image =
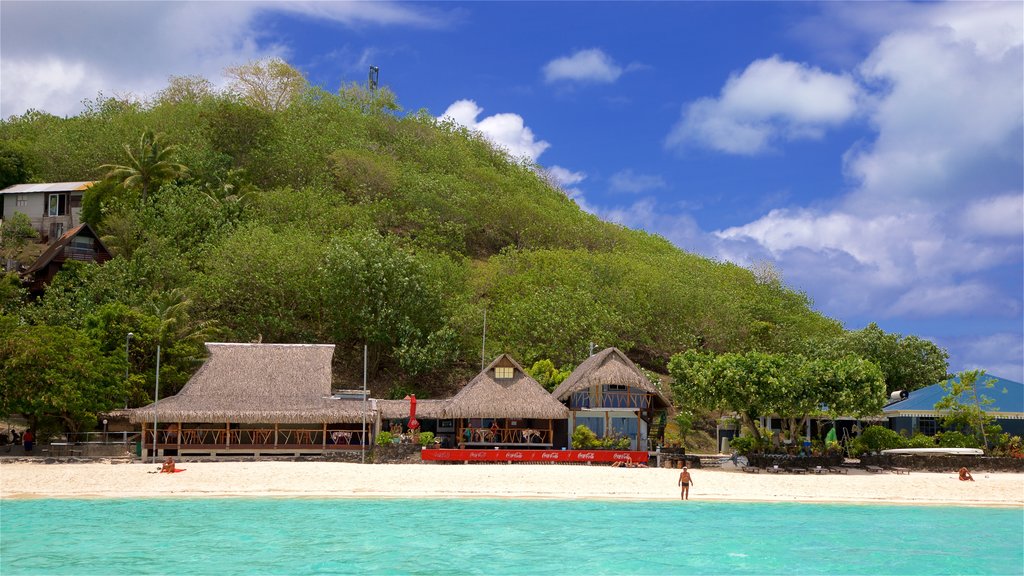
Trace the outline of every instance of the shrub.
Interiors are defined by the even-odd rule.
[[[586,426],[581,424],[577,426],[572,435],[572,445],[574,449],[588,449],[593,447],[597,444],[598,440],[595,433]]]
[[[898,433],[892,430],[879,426],[869,426],[864,430],[862,434],[851,443],[851,451],[853,455],[858,456],[865,453],[874,452],[879,452],[882,450],[900,448],[905,447],[907,440]]]
[[[381,431],[377,436],[375,441],[378,446],[388,446],[392,444],[394,436],[391,432],[385,431]]]
[[[748,455],[754,453],[757,445],[757,442],[755,438],[751,436],[742,436],[731,439],[730,446],[737,454]]]
[[[936,446],[936,440],[934,437],[925,435],[919,432],[907,441],[906,448],[931,448]]]
[[[950,448],[956,447],[965,448],[976,448],[980,447],[979,441],[972,435],[966,435],[958,431],[948,431],[942,432],[937,435],[939,447]]]
[[[420,432],[419,437],[419,442],[422,447],[427,447],[433,444],[435,436],[433,432]]]

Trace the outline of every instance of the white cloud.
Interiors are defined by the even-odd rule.
[[[767,151],[776,140],[818,139],[822,136],[825,128],[843,123],[856,113],[859,94],[858,86],[849,75],[828,73],[816,68],[784,60],[774,56],[751,63],[741,74],[730,76],[717,99],[702,98],[686,106],[680,121],[674,126],[666,140],[666,146],[677,147],[690,144],[736,154],[755,154]]]
[[[272,56],[288,57],[288,47],[276,43],[267,31],[259,27],[260,17],[268,13],[281,12],[353,26],[367,25],[440,26],[441,19],[418,7],[385,2],[328,3],[324,2],[2,2],[0,8],[0,116],[5,117],[34,108],[63,116],[80,112],[82,100],[94,98],[102,87],[105,93],[147,95],[165,87],[168,76],[201,75],[217,83],[225,67]]]
[[[483,111],[473,100],[463,99],[452,104],[439,118],[443,119],[447,118],[473,131],[478,131],[493,144],[516,158],[525,158],[534,162],[550,145],[547,141],[536,140],[531,129],[526,126],[522,117],[513,113],[502,113],[486,117],[482,120],[476,120]]]
[[[635,173],[632,169],[625,169],[612,175],[609,184],[611,192],[633,193],[633,194],[645,192],[658,189],[663,189],[667,187],[665,180],[661,176]]]
[[[1024,337],[1019,333],[1000,332],[980,337],[962,338],[952,342],[950,363],[951,371],[956,372],[962,370],[985,369],[989,375],[997,376],[1020,382],[1024,380]]]
[[[587,176],[584,172],[575,172],[557,165],[554,165],[546,169],[547,173],[557,185],[563,188],[573,186],[583,181]]]
[[[579,50],[570,56],[557,58],[547,63],[543,68],[545,82],[550,83],[561,81],[607,83],[614,83],[625,71],[613,61],[611,57],[598,48]]]
[[[874,141],[847,153],[846,171],[860,187],[848,200],[849,208],[861,212],[947,206],[982,196],[1005,193],[1008,188],[994,189],[994,185],[1010,183],[1009,190],[1021,191],[1020,177],[1024,153],[1022,123],[1024,119],[1024,68],[1021,57],[1024,40],[1021,29],[1024,10],[1019,2],[1002,5],[955,4],[937,6],[925,12],[923,20],[931,25],[895,32],[885,38],[860,67],[861,74],[878,93],[869,115],[879,134]],[[1015,18],[1003,19],[1015,12]]]
[[[891,316],[931,317],[935,316],[962,315],[989,307],[992,299],[1001,300],[993,287],[975,281],[971,281],[961,285],[937,285],[915,286],[902,294],[886,313]],[[1001,301],[1003,307],[1015,308],[1014,303]]]
[[[971,316],[1006,320],[1020,317],[1022,298],[1003,277],[1018,275],[1024,249],[1024,178],[1022,174],[1024,110],[1024,37],[1020,33],[1024,12],[1021,4],[941,4],[900,11],[901,28],[889,31],[859,68],[866,81],[856,101],[863,105],[877,135],[846,152],[845,166],[853,186],[832,209],[779,208],[752,222],[715,232],[714,255],[745,265],[764,257],[776,261],[790,283],[810,292],[826,313],[846,318],[857,315],[912,318]],[[729,102],[743,102],[734,87],[747,77],[746,72],[724,88],[720,99],[694,103],[711,109],[705,116],[739,131],[729,145],[738,150],[761,150],[774,138],[776,125],[734,121],[743,115],[723,113]],[[827,107],[801,118],[828,120]],[[843,118],[843,107],[835,107],[831,119]],[[764,109],[778,108],[769,97]]]
[[[971,228],[979,235],[1004,236],[1020,236],[1024,231],[1024,194],[1017,193],[993,197],[980,200],[969,205],[964,216],[965,225]]]

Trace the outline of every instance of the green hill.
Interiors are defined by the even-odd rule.
[[[514,161],[475,134],[421,112],[403,115],[386,89],[372,98],[354,86],[333,94],[309,87],[277,110],[258,106],[249,97],[203,91],[181,94],[176,81],[156,99],[143,103],[100,97],[80,115],[64,119],[33,111],[0,123],[0,156],[21,162],[31,182],[103,179],[106,164],[125,164],[147,128],[160,135],[187,172],[141,199],[138,190],[105,181],[87,193],[83,212],[117,255],[103,267],[72,266],[38,303],[20,305],[16,313],[30,324],[63,326],[92,334],[106,355],[124,354],[126,332],[133,331],[131,372],[148,373],[158,343],[166,356],[163,384],[174,391],[195,367],[201,340],[334,343],[337,384],[359,386],[364,344],[368,345],[374,393],[394,396],[412,390],[425,395],[446,393],[478,369],[486,310],[487,357],[506,351],[528,366],[542,358],[569,368],[587,356],[589,344],[619,347],[645,367],[664,373],[670,355],[688,349],[783,352],[800,350],[808,339],[843,332],[838,323],[815,312],[806,296],[735,265],[709,260],[676,248],[662,238],[607,223],[583,211],[535,167]],[[133,403],[145,401],[144,376],[136,377]]]

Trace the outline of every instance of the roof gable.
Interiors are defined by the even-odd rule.
[[[366,403],[356,400],[340,400],[331,398],[331,362],[334,346],[313,344],[272,344],[206,343],[210,356],[177,395],[132,411],[131,420],[137,422],[152,420],[155,414],[159,420],[191,422],[280,422],[284,423],[353,421],[361,416]]]
[[[623,385],[653,394],[666,407],[672,403],[656,388],[642,371],[620,350],[614,347],[610,347],[592,355],[582,362],[552,393],[557,400],[567,400],[573,393],[597,386],[612,385]]]
[[[447,403],[443,410],[443,417],[450,418],[490,417],[505,418],[527,418],[560,419],[568,417],[568,410],[527,373],[516,361],[506,354],[502,354],[475,377]],[[509,379],[495,379],[495,367],[513,367],[513,376]]]
[[[90,237],[96,242],[101,250],[97,250],[97,256],[95,261],[104,261],[109,260],[112,256],[110,252],[102,241],[91,227],[87,223],[83,223],[65,232],[58,240],[48,246],[47,248],[24,273],[26,275],[31,274],[46,267],[51,262],[71,243],[73,239],[79,236]]]

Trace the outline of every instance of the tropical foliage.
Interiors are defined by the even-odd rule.
[[[99,96],[79,115],[65,119],[35,110],[0,121],[0,168],[5,178],[36,181],[102,180],[85,194],[82,213],[117,256],[103,266],[67,265],[40,300],[29,302],[17,290],[0,290],[5,324],[29,335],[51,333],[97,362],[87,374],[94,390],[118,389],[94,402],[98,409],[147,403],[158,344],[162,349],[161,388],[173,394],[200,364],[203,340],[334,343],[337,383],[360,381],[363,345],[371,350],[370,386],[378,397],[412,389],[424,396],[449,394],[477,370],[486,312],[486,357],[508,351],[550,388],[588,355],[589,344],[619,347],[645,368],[664,373],[672,355],[689,350],[691,369],[677,363],[676,372],[698,385],[693,395],[677,385],[679,401],[754,413],[782,406],[795,420],[818,410],[822,402],[837,409],[866,411],[877,405],[876,373],[862,358],[882,366],[889,387],[912,388],[946,370],[944,353],[927,349],[919,371],[902,374],[903,357],[888,349],[890,337],[873,327],[863,338],[814,311],[808,296],[785,287],[777,274],[757,274],[733,264],[708,260],[674,247],[665,239],[605,222],[585,212],[545,178],[540,167],[523,163],[494,148],[480,135],[421,111],[402,115],[396,96],[384,87],[371,94],[352,84],[334,94],[308,84],[293,67],[275,59],[230,68],[231,87],[222,93],[201,77],[177,77],[150,101]],[[28,358],[24,345],[8,337],[9,358]],[[128,370],[128,381],[109,382],[110,367]],[[698,358],[723,358],[697,370]],[[134,332],[125,362],[125,334]],[[800,352],[822,364],[795,360]]]

